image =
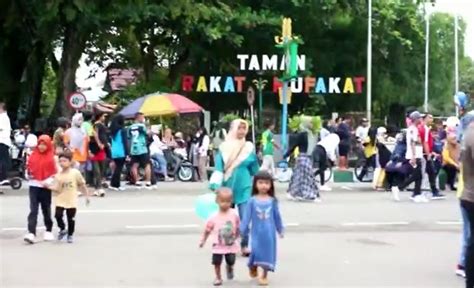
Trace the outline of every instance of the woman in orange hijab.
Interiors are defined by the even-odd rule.
[[[50,241],[54,240],[52,229],[53,224],[51,216],[51,191],[44,187],[51,182],[57,172],[53,146],[51,138],[47,135],[41,135],[38,140],[38,144],[28,159],[27,164],[27,169],[29,177],[29,188],[30,210],[28,217],[28,233],[23,239],[30,244],[35,244],[38,210],[40,205],[43,214],[46,231],[44,234],[44,241]]]

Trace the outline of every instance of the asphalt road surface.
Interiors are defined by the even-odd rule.
[[[88,208],[82,200],[77,217],[75,243],[41,242],[31,245],[23,244],[28,210],[28,198],[25,190],[17,191],[7,190],[0,198],[0,287],[211,287],[213,279],[210,248],[199,249],[198,244],[204,223],[194,215],[193,206],[196,196],[205,191],[204,184],[164,183],[154,191],[136,190],[108,193],[105,198],[94,198]],[[280,185],[278,192],[283,219],[287,227],[285,238],[279,241],[277,270],[269,278],[271,287],[463,287],[463,280],[453,274],[460,250],[461,230],[458,202],[452,193],[448,193],[448,200],[417,204],[408,201],[409,193],[402,193],[402,203],[391,202],[388,193],[372,192],[361,184],[355,184],[348,187],[338,186],[334,191],[323,194],[323,204],[289,202],[284,195],[284,186]],[[257,285],[248,278],[245,258],[239,258],[236,265],[236,279],[223,284],[228,287],[252,287]],[[42,227],[42,215],[37,223]],[[44,228],[38,230],[41,237]]]

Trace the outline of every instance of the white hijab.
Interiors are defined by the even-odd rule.
[[[247,142],[245,138],[239,139],[237,136],[240,124],[245,124],[246,133],[247,135],[249,129],[248,124],[245,120],[241,119],[237,119],[231,122],[230,128],[225,140],[219,147],[219,149],[222,155],[224,164],[224,180],[228,180],[231,176],[235,168],[247,158],[250,154],[254,152],[254,146],[251,142]]]
[[[69,146],[73,149],[82,149],[83,147],[86,135],[86,132],[84,128],[82,128],[83,119],[83,115],[80,113],[76,113],[72,118],[72,124],[68,134],[69,134],[70,142]]]

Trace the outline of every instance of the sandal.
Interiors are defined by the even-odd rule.
[[[258,285],[261,286],[268,286],[269,283],[268,278],[262,278],[264,277],[258,279]]]
[[[223,283],[224,282],[220,279],[215,279],[213,283],[213,286],[221,286]]]
[[[249,276],[253,279],[257,278],[258,276],[258,271],[256,266],[252,266],[254,267],[250,267],[249,270]]]

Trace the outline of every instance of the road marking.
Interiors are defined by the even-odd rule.
[[[463,223],[460,221],[436,221],[436,224],[441,225],[460,225]]]
[[[183,224],[181,225],[137,225],[139,226],[129,225],[125,226],[126,229],[183,229],[194,228],[198,228],[202,225],[194,224]]]
[[[300,223],[284,223],[284,226],[287,227],[295,227],[300,226]]]
[[[24,231],[28,230],[24,227],[8,227],[6,228],[2,228],[2,231]],[[41,226],[37,227],[37,231],[38,229],[40,230],[44,230],[45,228],[45,226]]]
[[[84,214],[117,214],[122,213],[126,214],[128,213],[132,214],[145,213],[190,213],[195,211],[192,209],[104,209],[100,210],[88,209],[87,210],[83,210],[77,213]]]
[[[396,226],[409,225],[410,223],[411,222],[401,221],[395,221],[391,222],[348,222],[340,224],[343,226]]]
[[[347,186],[341,186],[341,189],[348,190],[348,191],[352,191],[353,189]]]

